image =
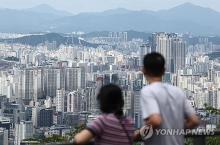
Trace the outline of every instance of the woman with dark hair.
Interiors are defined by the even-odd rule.
[[[129,118],[124,116],[123,111],[124,101],[121,89],[117,86],[112,84],[110,84],[101,88],[101,89],[97,97],[102,115],[101,115],[97,118],[92,123],[88,125],[86,129],[85,129],[75,136],[74,140],[76,144],[86,144],[93,139],[95,139],[95,144],[98,145],[132,145],[133,141],[133,133],[134,131],[132,119]]]

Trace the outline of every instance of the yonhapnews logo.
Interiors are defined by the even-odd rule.
[[[140,130],[140,134],[143,140],[146,140],[152,137],[153,133],[153,129],[151,125],[147,125],[143,126]]]
[[[153,129],[151,125],[147,125],[143,126],[140,130],[140,134],[143,140],[146,140],[152,137],[154,133],[157,137],[157,135],[173,136],[186,135],[190,134],[195,135],[214,135],[214,129],[203,129],[199,128],[190,130],[192,129]]]

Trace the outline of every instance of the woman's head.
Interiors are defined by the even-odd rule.
[[[112,84],[110,84],[103,86],[100,90],[99,95],[98,93],[97,99],[99,103],[100,107],[100,110],[104,113],[113,113],[117,115],[122,116],[123,114],[123,110],[124,102],[122,92],[120,88],[116,85]]]

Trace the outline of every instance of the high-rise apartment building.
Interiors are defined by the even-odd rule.
[[[42,98],[43,96],[43,70],[41,69],[23,69],[25,70],[21,70],[17,73],[19,73],[18,78],[18,98],[20,98],[29,101],[34,100],[36,102],[38,98]]]
[[[81,104],[80,105],[81,101],[81,96],[79,92],[75,91],[71,92],[67,95],[67,112],[79,113],[80,112],[80,108]]]
[[[54,113],[53,109],[47,108],[49,109],[42,109],[39,111],[38,120],[38,126],[41,127],[51,127],[53,124],[53,117]]]
[[[64,104],[65,94],[65,90],[63,89],[58,89],[56,92],[56,111],[59,112],[64,112]]]
[[[109,32],[108,38],[109,37],[111,39],[113,40],[111,41],[116,41],[127,42],[128,38],[128,33],[126,32]]]
[[[37,69],[33,70],[33,89],[34,93],[33,94],[33,98],[34,102],[37,102],[38,99],[43,97],[43,87],[44,83],[42,82],[44,82],[43,77],[43,69]]]
[[[85,90],[85,94],[87,101],[87,109],[90,113],[91,112],[97,109],[96,105],[94,104],[96,103],[92,101],[96,101],[92,99],[95,99],[95,91],[96,87],[95,86],[95,82],[93,87],[87,87]]]
[[[59,70],[57,72],[57,89],[65,89],[65,74],[66,76],[65,72],[65,68],[63,67],[59,68]]]
[[[140,104],[140,91],[134,91],[133,96],[134,94],[133,99],[133,104],[134,104],[133,108],[133,112],[134,124],[136,128],[142,127],[141,126],[143,121],[142,120],[142,116]]]
[[[177,37],[178,38],[174,38],[172,44],[173,49],[172,49],[174,52],[173,56],[174,58],[174,72],[178,72],[177,71],[184,68],[185,67],[186,59],[186,43],[181,38]]]
[[[8,130],[4,128],[0,128],[0,145],[8,145]]]
[[[66,68],[66,90],[69,91],[73,91],[79,89],[85,88],[86,84],[85,73],[85,68],[81,67],[72,67],[70,68]]]
[[[15,125],[15,145],[20,145],[20,142],[25,139],[31,138],[33,135],[33,123],[30,121],[21,121],[21,122]]]
[[[139,62],[139,66],[143,66],[143,60],[145,55],[149,53],[151,53],[151,46],[147,43],[148,44],[143,44],[140,46],[139,53],[139,58],[140,56]]]
[[[207,103],[210,107],[211,106],[215,108],[219,108],[219,104],[217,103],[219,103],[218,90],[215,88],[211,88],[213,89],[209,89],[208,92],[208,101]]]
[[[33,89],[34,83],[34,77],[33,79],[34,70],[32,69],[24,69],[26,70],[21,70],[20,73],[19,84],[18,86],[19,90],[18,88],[19,92],[19,97],[25,100],[28,100],[29,101],[33,99],[34,97],[34,87]]]
[[[57,84],[57,80],[60,79],[56,76],[60,73],[58,73],[59,71],[59,69],[55,68],[47,68],[49,69],[45,69],[45,73],[44,80],[45,80],[44,85],[44,92],[46,96],[56,97],[54,96],[56,96]]]
[[[177,70],[183,68],[185,65],[185,58],[186,44],[177,34],[173,33],[168,33],[162,32],[160,33],[154,33],[152,36],[151,45],[152,43],[152,51],[155,51],[160,53],[165,57],[166,61],[166,70],[169,72],[177,72]]]

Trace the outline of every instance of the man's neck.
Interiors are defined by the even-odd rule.
[[[162,82],[162,78],[160,77],[150,77],[152,78],[148,78],[149,85],[150,84],[158,82]]]

